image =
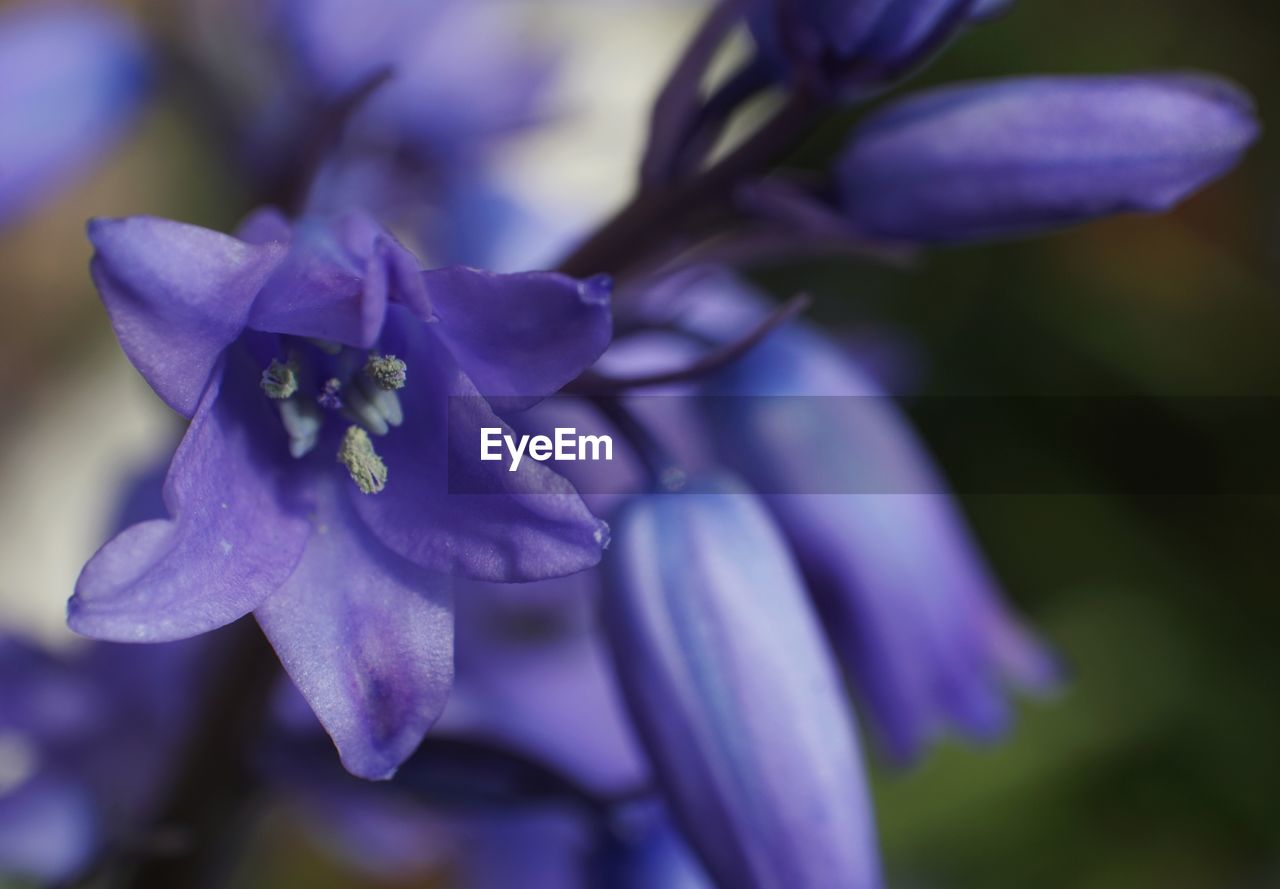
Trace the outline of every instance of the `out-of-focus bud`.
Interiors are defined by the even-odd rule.
[[[857,739],[838,673],[784,542],[759,502],[740,483],[716,475],[693,482],[683,492],[644,495],[625,506],[618,517],[618,548],[606,565],[609,586],[602,600],[603,619],[627,702],[676,818],[718,885],[743,889],[762,887],[843,887],[861,889],[880,886],[879,865]]]
[[[937,733],[952,727],[977,738],[994,738],[1010,719],[1001,686],[1006,680],[1030,689],[1045,689],[1057,681],[1056,663],[1005,608],[993,580],[936,468],[888,397],[835,345],[804,325],[794,324],[770,336],[711,385],[714,392],[727,397],[711,399],[718,412],[710,426],[727,463],[761,492],[797,556],[826,627],[887,751],[897,759],[910,758]],[[695,297],[704,306],[702,330],[724,337],[764,316],[768,309],[727,275]]]
[[[945,88],[911,97],[871,116],[855,133],[837,165],[837,181],[843,215],[864,236],[922,242],[971,240],[1018,235],[1128,211],[1163,212],[1233,168],[1260,131],[1250,98],[1231,84],[1205,76],[1167,75],[1013,79]]]
[[[147,65],[142,44],[131,26],[117,15],[98,7],[57,4],[30,4],[0,13],[0,225],[11,222],[100,159],[115,143],[133,119],[146,86]]]
[[[875,89],[897,79],[928,58],[957,32],[978,6],[990,5],[976,0],[754,0],[749,18],[761,55],[792,80],[834,93],[855,94]]]

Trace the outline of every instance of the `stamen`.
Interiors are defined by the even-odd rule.
[[[335,411],[342,409],[344,403],[340,393],[343,385],[337,378],[330,378],[323,385],[317,400],[321,406],[328,410]]]
[[[375,354],[370,354],[364,368],[365,373],[380,389],[390,391],[401,389],[405,386],[407,366],[405,362],[392,355],[383,356]]]
[[[364,494],[376,494],[385,488],[388,473],[386,465],[377,454],[367,432],[359,426],[351,425],[346,431],[337,458],[347,469],[352,479]]]
[[[268,397],[277,400],[287,399],[298,391],[298,366],[293,360],[283,363],[277,360],[272,360],[271,364],[262,374],[260,382],[261,388]]]
[[[403,411],[401,403],[396,391],[382,388],[367,376],[360,376],[355,381],[355,387],[370,405],[381,417],[388,424],[393,427],[399,427],[403,422]]]
[[[344,412],[350,419],[363,426],[376,435],[385,435],[389,430],[388,423],[379,410],[364,393],[360,385],[346,387],[344,405]]]
[[[307,342],[314,346],[326,354],[331,355],[338,355],[342,350],[341,344],[318,338],[307,338]]]
[[[308,400],[290,399],[280,402],[278,407],[282,423],[290,439],[290,453],[296,460],[306,456],[316,445],[323,422],[323,417],[314,403]]]

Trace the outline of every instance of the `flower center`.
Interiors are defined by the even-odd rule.
[[[370,435],[381,436],[403,423],[403,410],[397,392],[407,384],[407,364],[396,356],[355,350],[324,342],[298,341],[291,343],[284,360],[274,358],[261,375],[260,388],[275,404],[289,439],[290,455],[300,460],[317,446],[328,413],[339,415],[349,422],[336,457],[362,492],[375,495],[386,486],[387,469],[375,449]]]

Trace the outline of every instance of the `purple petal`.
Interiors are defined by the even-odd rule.
[[[436,339],[435,326],[421,323],[401,306],[392,306],[382,347],[406,361],[411,381],[399,393],[404,404],[404,425],[375,443],[390,473],[385,491],[370,496],[351,489],[359,513],[387,547],[429,570],[500,582],[534,580],[574,573],[597,563],[608,540],[607,527],[592,515],[569,483],[545,465],[526,458],[513,473],[502,462],[479,462],[480,428],[497,427],[510,434],[455,363],[449,351]]]
[[[141,40],[126,20],[105,9],[90,6],[31,3],[6,9],[0,17],[0,120],[5,121],[0,137],[0,225],[12,221],[90,166],[112,148],[133,120],[146,87],[147,62]]]
[[[1010,717],[1001,686],[1006,680],[1037,691],[1054,685],[1058,672],[1052,656],[1008,612],[972,538],[936,469],[891,401],[841,351],[812,330],[797,325],[772,335],[715,385],[718,393],[748,397],[717,399],[727,409],[713,424],[729,463],[759,489],[774,492],[765,499],[795,551],[835,645],[889,752],[900,760],[911,757],[932,737],[953,726],[977,738],[992,738],[1005,728]]]
[[[285,581],[300,558],[311,527],[286,500],[278,454],[286,451],[281,424],[258,388],[257,367],[234,349],[228,356],[226,373],[211,383],[172,462],[165,486],[165,502],[173,518],[149,521],[130,527],[105,545],[84,568],[69,606],[69,625],[78,633],[106,640],[148,642],[174,640],[213,630],[250,612]]]
[[[99,845],[101,830],[92,802],[83,789],[72,782],[49,774],[40,774],[29,779],[15,789],[0,789],[0,874],[52,884],[70,880],[80,875],[88,866]]]
[[[242,333],[254,298],[284,253],[279,245],[250,245],[229,236],[193,226],[149,217],[135,217],[121,220],[97,219],[89,223],[88,233],[96,251],[90,268],[123,350],[163,400],[186,418],[194,413],[221,353]]]
[[[555,392],[592,364],[606,348],[611,337],[610,282],[605,276],[581,281],[559,274],[539,272],[499,275],[462,267],[451,267],[422,274],[433,310],[440,323],[438,334],[481,395],[521,407]]]
[[[397,288],[406,277],[403,270],[406,264],[416,269],[416,261],[375,222],[363,214],[354,213],[334,218],[306,216],[293,226],[286,257],[263,287],[247,323],[256,330],[316,338],[360,348],[372,347],[381,331],[388,301],[399,294]],[[280,235],[279,221],[261,212],[246,223],[253,237]],[[415,279],[408,279],[416,291],[404,299],[422,303]]]
[[[592,619],[599,580],[596,572],[582,572],[573,576],[534,584],[506,585],[467,583],[457,591],[458,674],[454,692],[439,725],[440,731],[495,740],[552,766],[602,795],[630,793],[649,782],[649,768],[637,745],[610,665]],[[541,632],[529,633],[529,626],[541,627]]]
[[[605,568],[612,585],[602,599],[603,619],[626,697],[676,817],[719,885],[738,887],[812,886],[875,887],[881,886],[872,819],[852,718],[837,672],[784,542],[758,502],[738,484],[717,479],[690,486],[687,493],[650,495],[633,501],[618,518],[618,548]]]
[[[841,159],[838,174],[844,210],[854,224],[871,236],[926,241],[950,241],[1005,236],[1073,223],[1120,212],[1166,210],[1232,168],[1259,132],[1248,96],[1223,81],[1187,75],[1103,77],[1050,77],[1007,80],[941,89],[913,97],[873,116],[859,129]]]
[[[285,668],[335,742],[344,765],[352,773],[368,779],[386,779],[415,750],[444,707],[453,677],[452,608],[448,579],[420,569],[381,546],[356,515],[337,477],[331,475],[319,486],[313,520],[316,528],[299,565],[284,585],[257,608],[255,616],[278,653]]]

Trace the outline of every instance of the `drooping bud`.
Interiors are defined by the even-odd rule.
[[[371,354],[366,363],[364,369],[365,374],[382,390],[393,391],[404,387],[406,380],[406,363],[395,356]]]
[[[260,385],[265,394],[270,398],[277,400],[287,399],[298,391],[298,367],[293,361],[283,362],[273,359],[270,365],[262,374]]]
[[[376,494],[384,489],[387,481],[387,467],[375,451],[371,440],[367,432],[359,426],[351,425],[346,431],[337,458],[347,469],[352,479],[364,494]]]

